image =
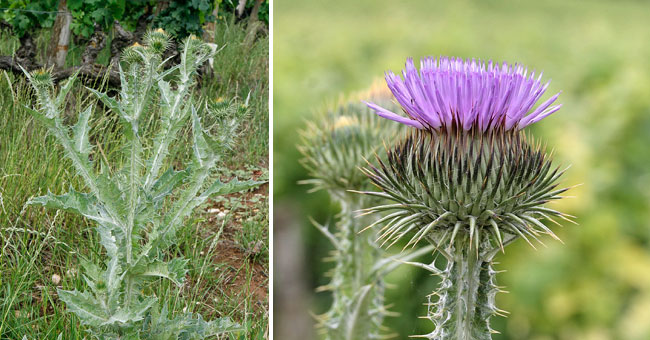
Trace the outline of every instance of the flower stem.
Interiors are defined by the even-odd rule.
[[[440,272],[441,282],[437,290],[429,296],[428,313],[427,317],[436,325],[434,331],[426,335],[425,338],[435,340],[491,340],[491,335],[494,331],[490,328],[489,319],[499,311],[494,305],[495,295],[499,290],[496,285],[495,272],[492,267],[492,260],[496,252],[479,248],[478,252],[470,244],[469,238],[459,239],[444,253],[447,258],[446,268]],[[481,243],[481,246],[490,247],[485,243]]]

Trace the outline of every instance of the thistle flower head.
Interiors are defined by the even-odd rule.
[[[155,30],[147,32],[144,37],[144,41],[146,45],[152,49],[156,53],[163,53],[170,45],[170,37],[163,29],[159,28]]]
[[[425,239],[439,246],[447,242],[450,247],[458,240],[472,244],[479,248],[503,248],[504,244],[519,237],[529,241],[544,233],[557,238],[542,221],[569,216],[544,206],[547,202],[559,199],[566,189],[557,187],[557,181],[563,171],[552,167],[550,158],[541,146],[530,142],[520,129],[540,120],[559,109],[560,105],[551,105],[557,99],[558,93],[535,108],[535,104],[549,85],[540,83],[541,76],[529,75],[525,67],[449,58],[424,58],[418,73],[412,60],[408,60],[402,78],[390,72],[386,77],[388,86],[408,117],[402,117],[376,104],[368,104],[379,116],[418,128],[407,138],[391,148],[385,161],[379,160],[379,167],[370,166],[363,171],[381,191],[364,193],[389,199],[396,203],[368,208],[367,212],[391,212],[373,225],[381,225],[380,238],[391,245],[410,234],[409,246]]]
[[[301,183],[314,184],[314,190],[324,189],[334,192],[342,193],[350,189],[361,189],[367,181],[364,175],[359,171],[359,167],[365,164],[365,160],[371,158],[378,147],[386,140],[396,135],[399,127],[374,115],[365,105],[361,105],[356,101],[345,102],[321,115],[320,120],[308,122],[307,128],[302,131],[302,144],[298,147],[304,158],[301,162],[308,170],[312,179]],[[391,105],[386,92],[380,93],[375,91],[369,94],[378,101],[388,106]]]
[[[474,128],[484,131],[491,129],[521,129],[544,118],[558,110],[561,105],[552,105],[560,94],[558,93],[536,107],[535,105],[547,89],[549,83],[541,83],[541,72],[536,78],[535,71],[529,74],[527,69],[520,65],[512,65],[489,62],[443,57],[438,58],[426,57],[421,60],[419,73],[412,59],[408,59],[401,77],[391,72],[386,73],[386,83],[406,114],[405,117],[374,103],[367,103],[378,115],[419,129],[437,130],[448,129],[454,126],[467,130]]]
[[[187,58],[186,63],[186,67],[196,68],[200,66],[210,58],[217,52],[216,48],[211,47],[211,45],[204,42],[200,39],[195,36],[191,35],[184,39],[182,43],[181,49],[181,53],[189,56],[192,58]],[[215,47],[217,45],[211,44]]]
[[[146,65],[158,67],[160,66],[162,61],[161,59],[163,54],[171,45],[171,37],[164,30],[159,28],[159,29],[147,31],[142,40],[143,44],[135,42],[123,51],[121,57],[122,60],[131,67],[138,68],[142,65]]]
[[[147,48],[135,41],[133,44],[123,50],[121,55],[121,59],[128,64],[132,64],[141,63],[147,58],[145,53],[147,52]]]
[[[54,118],[57,112],[52,104],[55,97],[55,93],[54,82],[52,76],[52,68],[40,68],[31,72],[26,71],[22,66],[20,68],[30,81],[36,95],[37,106],[45,111],[48,118]]]
[[[41,68],[35,70],[30,73],[30,78],[31,82],[35,88],[39,89],[39,91],[52,92],[54,88],[54,84],[51,73],[51,69]]]

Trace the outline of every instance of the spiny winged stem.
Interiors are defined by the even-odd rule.
[[[213,55],[212,49],[195,37],[184,40],[181,56],[181,64],[165,69],[160,56],[169,45],[169,37],[161,29],[146,33],[144,46],[135,44],[123,52],[124,70],[120,64],[121,88],[117,97],[113,98],[102,92],[88,88],[106,107],[119,117],[123,133],[122,157],[110,164],[94,154],[91,143],[89,121],[93,110],[92,105],[80,113],[76,124],[71,129],[62,123],[66,96],[74,84],[76,75],[69,79],[56,95],[50,74],[43,70],[26,74],[34,88],[38,102],[35,109],[27,108],[34,117],[46,126],[62,147],[89,191],[85,193],[73,189],[62,195],[49,194],[29,200],[28,204],[69,211],[95,222],[101,245],[105,248],[105,260],[97,263],[80,258],[87,290],[59,290],[58,295],[70,311],[76,314],[95,339],[198,339],[230,332],[239,332],[242,328],[227,318],[205,321],[200,315],[191,313],[179,314],[167,309],[167,302],[150,293],[160,278],[169,280],[180,287],[185,279],[188,261],[182,258],[169,259],[168,249],[174,244],[177,231],[192,211],[210,197],[250,189],[262,182],[232,180],[225,184],[212,175],[221,156],[234,137],[230,134],[214,137],[203,129],[199,114],[215,114],[206,106],[197,105],[191,94],[197,68]],[[171,167],[162,173],[172,143],[189,120],[192,127],[192,158],[184,170],[178,171]],[[152,133],[145,128],[144,116],[159,118],[159,130]]]
[[[469,244],[471,240],[467,237],[461,237],[444,251],[441,251],[447,262],[444,270],[434,270],[441,280],[438,288],[428,296],[428,311],[426,317],[436,326],[432,332],[421,337],[434,340],[489,340],[493,331],[490,327],[490,317],[503,313],[495,305],[495,296],[500,290],[496,283],[496,271],[492,268],[494,256],[497,252],[488,240],[479,241],[480,247],[478,251]],[[435,268],[435,263],[428,267]]]
[[[362,204],[359,196],[347,193],[340,196],[341,210],[337,221],[334,257],[336,265],[332,272],[332,279],[327,288],[332,291],[333,302],[331,308],[324,316],[324,326],[327,330],[325,338],[331,340],[381,339],[381,326],[384,314],[384,288],[383,274],[376,269],[376,264],[383,254],[376,243],[373,233],[358,234],[366,224],[364,218],[354,218]]]
[[[333,300],[329,310],[318,317],[319,331],[329,340],[378,339],[384,312],[383,301],[383,275],[376,265],[381,258],[381,253],[374,242],[373,233],[357,234],[364,226],[365,218],[359,219],[355,218],[356,212],[367,199],[351,193],[346,189],[360,189],[364,184],[364,178],[357,168],[380,145],[382,139],[393,134],[395,130],[379,125],[380,121],[362,105],[347,103],[329,112],[318,122],[309,122],[308,128],[303,133],[303,142],[299,149],[305,157],[302,162],[309,172],[312,178],[301,183],[315,185],[313,190],[324,189],[329,193],[331,201],[340,204],[341,209],[333,232],[326,226],[313,223],[329,239],[334,247],[331,260],[336,264],[329,274],[332,278],[327,285],[318,289],[331,292]]]

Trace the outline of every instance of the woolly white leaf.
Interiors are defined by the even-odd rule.
[[[109,318],[102,306],[97,303],[97,299],[88,292],[69,291],[58,289],[58,297],[66,304],[67,310],[76,314],[84,325],[99,326]]]
[[[107,215],[106,213],[97,202],[96,198],[92,194],[76,192],[73,188],[68,193],[60,195],[55,195],[48,191],[48,194],[43,196],[32,198],[26,203],[29,205],[41,205],[48,208],[59,209],[79,214],[97,222],[101,225],[110,226],[116,226],[117,222]]]
[[[80,113],[77,123],[74,126],[72,130],[73,132],[73,138],[75,150],[81,154],[88,156],[91,150],[91,147],[89,141],[89,119],[92,112],[92,106],[88,106],[85,110]]]
[[[185,280],[185,276],[187,272],[187,264],[188,260],[180,258],[175,258],[168,262],[156,261],[147,265],[139,275],[147,277],[159,277],[168,279],[180,287]]]

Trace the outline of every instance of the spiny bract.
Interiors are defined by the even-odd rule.
[[[429,239],[439,246],[444,242],[453,243],[459,233],[467,233],[477,246],[482,234],[492,236],[495,246],[503,247],[504,234],[536,239],[539,234],[556,235],[539,220],[547,219],[553,221],[553,217],[566,217],[562,213],[542,206],[547,202],[559,199],[566,188],[557,189],[557,181],[564,171],[552,167],[550,159],[539,145],[531,144],[523,134],[517,131],[492,130],[484,133],[475,129],[468,132],[459,130],[434,134],[423,131],[416,131],[388,151],[387,161],[378,160],[379,167],[371,166],[363,170],[383,192],[364,192],[371,195],[383,197],[396,203],[372,207],[366,210],[373,212],[394,211],[372,224],[383,225],[379,238],[392,244],[413,232],[407,246],[413,245],[422,239]]]

